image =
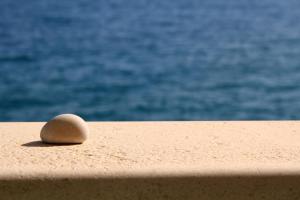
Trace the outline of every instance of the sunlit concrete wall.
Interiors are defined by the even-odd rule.
[[[232,199],[236,200],[259,199],[300,199],[300,122],[294,121],[256,121],[251,122],[103,122],[89,122],[90,134],[89,138],[83,145],[47,145],[40,142],[39,133],[44,123],[0,123],[0,199],[6,200],[13,199],[62,199],[66,200],[99,199],[199,199]]]

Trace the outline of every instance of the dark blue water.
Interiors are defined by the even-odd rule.
[[[99,1],[89,0],[61,1],[50,0],[24,1],[0,0],[0,121],[37,121],[46,120],[60,113],[76,113],[88,120],[235,120],[258,119],[300,119],[300,0],[168,0],[129,0]]]

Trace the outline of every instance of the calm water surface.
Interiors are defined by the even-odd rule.
[[[258,119],[300,119],[300,1],[296,0],[176,0],[100,1],[88,0],[66,1],[44,0],[23,2],[8,0],[0,0],[0,121],[37,121],[46,120],[57,114],[70,112],[78,114],[89,120],[235,120]]]

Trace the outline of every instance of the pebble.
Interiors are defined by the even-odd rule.
[[[46,123],[43,127],[40,133],[41,140],[46,143],[67,144],[77,144],[82,143],[87,139],[89,131],[87,123],[80,117],[76,115],[72,114],[63,114],[55,117]]]

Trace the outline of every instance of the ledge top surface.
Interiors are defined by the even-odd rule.
[[[219,174],[246,173],[258,175],[262,173],[300,173],[300,121],[261,121],[197,122],[89,122],[90,134],[88,140],[82,145],[49,145],[41,143],[39,134],[44,122],[18,122],[0,123],[0,135],[1,139],[0,152],[0,177],[21,178],[25,176],[36,177],[40,176],[53,177],[59,174],[63,176],[102,176],[147,174],[151,175],[188,173],[192,174]]]

